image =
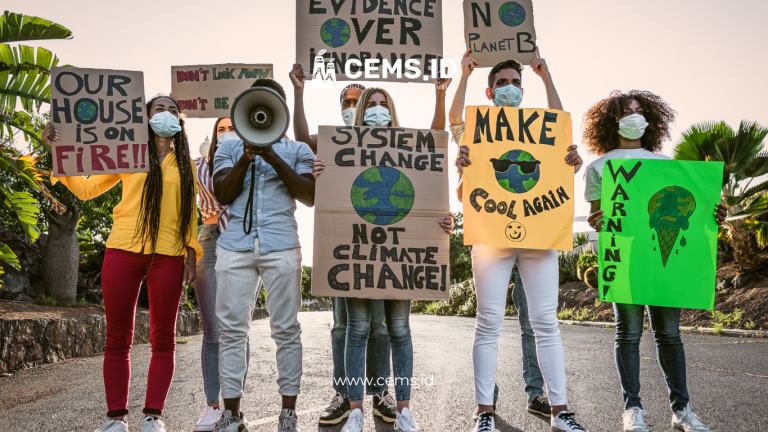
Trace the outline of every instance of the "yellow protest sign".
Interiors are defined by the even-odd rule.
[[[569,112],[545,109],[527,109],[481,106],[468,106],[466,110],[466,123],[462,145],[468,145],[471,165],[465,168],[462,193],[464,208],[464,241],[466,245],[481,244],[492,246],[538,249],[572,250],[573,201],[574,170],[565,161],[567,149],[572,143],[572,124]]]

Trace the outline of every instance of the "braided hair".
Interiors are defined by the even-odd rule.
[[[158,238],[163,188],[163,176],[155,142],[155,133],[148,124],[149,137],[147,150],[149,162],[149,168],[142,193],[140,210],[134,237],[143,244],[151,243],[151,253],[154,253]],[[182,130],[173,136],[173,143],[180,179],[181,208],[179,218],[179,236],[177,240],[178,250],[183,252],[188,242],[188,237],[197,233],[191,233],[189,228],[195,205],[195,184],[193,168],[190,158],[190,152],[183,119],[179,119]],[[175,100],[166,95],[157,95],[147,103],[147,115],[151,118],[151,110],[156,100],[161,99],[168,99],[178,106]]]

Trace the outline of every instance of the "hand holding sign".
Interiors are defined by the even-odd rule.
[[[295,89],[303,89],[304,87],[306,76],[303,70],[303,67],[299,64],[294,64],[292,69],[290,73],[289,72],[289,77]]]
[[[471,49],[468,49],[465,53],[462,59],[462,77],[467,78],[471,75],[475,68],[479,66],[479,64],[474,58],[469,56],[471,52]]]
[[[549,75],[548,67],[545,60],[540,57],[539,48],[538,46],[535,48],[536,56],[531,62],[530,66],[534,72],[539,76],[543,78]]]

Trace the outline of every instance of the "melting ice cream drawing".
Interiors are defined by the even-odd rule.
[[[681,229],[686,231],[689,227],[689,219],[696,207],[695,199],[691,192],[679,186],[668,186],[655,193],[651,198],[648,205],[648,210],[650,217],[649,227],[656,231],[663,264],[665,267],[679,235]],[[685,246],[685,238],[683,237],[680,242],[680,246]]]

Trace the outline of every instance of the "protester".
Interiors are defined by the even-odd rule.
[[[687,432],[711,432],[691,410],[686,381],[686,366],[684,349],[679,330],[680,308],[613,303],[616,323],[615,358],[624,400],[623,429],[628,432],[647,432],[648,428],[644,420],[645,412],[642,408],[640,395],[640,362],[639,345],[643,330],[645,310],[656,341],[658,361],[666,380],[672,413],[672,427],[676,430]],[[585,173],[586,183],[585,199],[591,203],[591,213],[588,219],[589,225],[598,232],[602,230],[604,212],[600,210],[602,178],[605,161],[612,159],[671,159],[659,153],[665,140],[670,138],[670,123],[674,122],[675,112],[661,97],[649,92],[633,90],[626,93],[616,91],[590,108],[584,117],[584,142],[590,152],[601,157],[589,165]],[[714,215],[719,225],[723,223],[728,212],[722,204],[717,204]]]
[[[478,304],[473,356],[476,401],[478,405],[477,420],[473,430],[479,432],[493,431],[495,427],[494,413],[495,397],[494,385],[498,353],[498,341],[504,317],[508,284],[513,267],[517,264],[524,287],[527,309],[522,301],[518,301],[523,347],[524,376],[529,397],[527,410],[546,415],[551,413],[550,423],[553,429],[566,432],[586,431],[567,410],[564,357],[556,313],[558,301],[558,266],[557,251],[493,247],[475,244],[472,251],[473,270]],[[489,73],[486,96],[495,106],[518,107],[523,98],[522,79],[522,65],[515,60],[507,60],[496,65]],[[449,114],[454,140],[459,144],[464,134],[463,114],[466,89],[469,77],[478,63],[471,57],[468,49],[462,61],[462,77]],[[563,109],[545,60],[539,57],[537,47],[537,56],[530,65],[534,72],[541,77],[545,85],[550,109]],[[526,343],[527,326],[533,330],[540,370],[547,385],[548,401],[541,397],[541,382],[537,379],[531,351],[533,347]],[[462,200],[463,168],[471,164],[468,145],[461,145],[456,164],[460,173],[457,195]],[[574,146],[570,146],[565,160],[577,172],[583,164]]]
[[[409,323],[410,308],[411,300],[381,300],[384,306],[384,314],[391,347],[394,368],[396,408],[395,429],[404,432],[416,432],[420,430],[410,411],[410,383],[413,373],[413,351]],[[364,428],[363,401],[363,365],[372,317],[372,305],[378,300],[345,297],[348,327],[346,334],[344,361],[350,405],[352,410],[341,432],[362,432]],[[352,126],[400,127],[394,102],[387,91],[377,88],[371,88],[364,91],[360,97],[358,106],[364,108],[356,110]],[[453,215],[449,214],[439,220],[440,225],[450,234],[453,226]],[[316,160],[314,167],[314,177],[320,176],[325,167],[323,160]],[[451,80],[442,79],[436,85],[438,92],[444,92]],[[433,120],[433,126],[440,127],[439,120]],[[444,129],[444,107],[441,116]]]
[[[216,314],[219,320],[219,369],[224,410],[215,428],[216,432],[247,432],[240,405],[246,368],[246,343],[258,280],[263,277],[272,336],[277,346],[276,354],[279,392],[282,397],[282,408],[278,424],[278,431],[296,431],[298,421],[295,408],[302,372],[302,349],[297,314],[301,306],[301,254],[294,214],[297,200],[311,208],[314,204],[314,178],[312,174],[314,155],[308,145],[285,138],[269,147],[256,147],[236,138],[221,142],[215,153],[213,179],[215,196],[219,202],[228,206],[231,218],[230,223],[217,242],[217,283]],[[284,89],[273,79],[257,79],[253,87],[269,87],[285,99]],[[252,199],[252,207],[248,209],[249,195]]]
[[[371,303],[371,319],[366,356],[366,394],[373,395],[372,406],[373,414],[389,424],[396,421],[396,402],[387,387],[390,369],[390,342],[385,320],[383,300],[373,299]],[[334,323],[331,331],[334,386],[336,393],[319,419],[320,425],[333,425],[339,423],[349,416],[351,409],[347,384],[345,378],[344,359],[347,319],[346,303],[343,297],[332,297]],[[317,149],[317,134],[310,135],[304,109],[303,95],[306,76],[301,65],[295,63],[289,75],[294,86],[294,132],[298,141],[306,142],[316,153]],[[344,124],[348,126],[352,125],[357,105],[365,87],[359,84],[351,84],[342,89],[340,96],[341,113]],[[445,130],[445,92],[450,83],[451,79],[439,79],[436,84],[436,107],[431,129]],[[317,173],[321,172],[325,166],[323,161],[316,159],[315,164],[321,167]]]
[[[393,423],[396,418],[396,402],[388,390],[390,347],[389,337],[385,321],[383,300],[374,300],[371,304],[371,323],[366,354],[366,394],[373,395],[372,408],[374,414],[386,422]],[[333,315],[333,325],[331,332],[333,363],[333,385],[335,394],[319,419],[320,425],[335,425],[347,418],[351,411],[344,369],[344,359],[347,319],[345,300],[340,297],[332,297]],[[294,131],[297,141],[307,143],[315,153],[317,149],[317,134],[310,135],[304,109],[303,95],[306,76],[301,65],[295,64],[289,76],[294,87]],[[358,84],[350,84],[341,91],[340,97],[341,113],[344,124],[348,126],[352,124],[357,103],[365,87]]]
[[[196,260],[203,254],[197,239],[197,221],[195,209],[196,176],[193,163],[189,156],[188,142],[177,103],[167,96],[157,96],[147,103],[147,114],[150,119],[148,148],[149,172],[72,177],[51,178],[52,184],[59,180],[80,199],[91,199],[105,192],[123,180],[122,200],[114,209],[114,221],[108,240],[101,276],[107,330],[103,370],[109,420],[99,428],[98,432],[127,432],[128,397],[131,371],[130,358],[137,301],[142,281],[146,276],[151,314],[150,337],[152,352],[147,380],[147,387],[142,428],[144,432],[166,432],[164,422],[160,420],[175,369],[175,342],[178,305],[184,287],[196,280]],[[49,146],[61,137],[50,122],[42,134]]]
[[[205,253],[197,263],[197,280],[194,287],[203,330],[203,337],[201,355],[204,388],[207,401],[207,405],[193,431],[213,431],[216,423],[221,416],[219,396],[220,391],[218,358],[219,346],[219,327],[215,312],[217,290],[215,268],[217,260],[216,251],[216,242],[229,223],[229,213],[227,207],[219,204],[214,195],[212,178],[213,166],[210,162],[214,157],[219,143],[231,139],[238,139],[230,118],[219,118],[214,125],[213,140],[209,143],[204,143],[200,148],[201,157],[194,160],[197,169],[198,193],[200,200],[200,210],[204,224],[199,235],[199,241]],[[243,379],[243,389],[245,384],[250,356],[250,343],[246,341],[246,374]]]

